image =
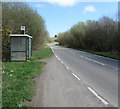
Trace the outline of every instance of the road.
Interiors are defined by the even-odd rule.
[[[52,49],[55,55],[52,57],[48,59],[38,60],[39,61],[43,61],[47,63],[43,73],[37,79],[37,88],[36,95],[33,99],[31,103],[32,108],[33,107],[117,107],[118,103],[118,71],[117,61],[112,59],[102,57],[79,51],[72,49],[53,45],[49,45]]]
[[[32,107],[106,107],[108,106],[104,104],[98,99],[87,89],[86,84],[80,80],[78,81],[75,76],[73,76],[72,72],[66,68],[64,64],[62,64],[54,55],[52,58],[48,59],[41,60],[39,61],[43,61],[47,63],[43,73],[37,79],[37,88],[36,95],[33,99],[32,103],[31,104]]]
[[[60,47],[61,46],[50,45],[50,46],[53,50],[56,55],[56,56],[59,60],[60,61],[65,65],[67,69],[72,71],[73,72],[73,76],[76,77],[78,83],[80,82],[79,79],[83,81],[91,90],[92,93],[97,96],[96,94],[97,93],[100,97],[104,99],[105,101],[113,106],[117,107],[118,105],[118,61],[116,60],[104,57],[91,54],[76,50],[68,48]],[[97,92],[95,93],[93,92]],[[98,96],[97,98],[99,98]]]

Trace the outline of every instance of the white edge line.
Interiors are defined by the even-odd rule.
[[[58,58],[57,54],[56,57]]]
[[[75,74],[73,73],[71,74],[79,80],[81,79]]]
[[[110,104],[109,103],[97,94],[92,88],[88,87],[87,87],[99,100],[100,98],[100,101],[106,105]]]
[[[94,60],[91,60],[94,62],[100,64],[104,66],[105,64],[99,62]]]
[[[68,71],[69,69],[69,67],[65,66]]]
[[[55,54],[56,58],[63,64],[64,64],[63,61],[61,61],[59,57]]]
[[[55,53],[53,49],[51,48],[57,59],[60,60],[60,59]]]
[[[51,48],[53,52],[54,53],[55,53],[53,49]]]
[[[64,64],[62,61],[60,62],[63,64]]]
[[[60,60],[59,56],[58,59],[59,60]]]

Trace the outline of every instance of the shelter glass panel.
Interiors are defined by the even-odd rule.
[[[22,60],[20,61],[25,60],[26,60],[26,52],[12,52],[11,55],[11,60],[17,60],[15,61],[20,60]]]
[[[25,51],[26,49],[26,38],[24,37],[11,37],[11,51]]]

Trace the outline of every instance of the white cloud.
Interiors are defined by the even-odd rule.
[[[33,6],[36,8],[43,8],[45,6],[41,4],[37,4]]]
[[[85,7],[84,11],[95,12],[96,10],[94,6],[90,5]]]
[[[57,4],[61,6],[71,6],[76,5],[74,4],[78,1],[76,0],[48,0],[49,3],[53,3]]]

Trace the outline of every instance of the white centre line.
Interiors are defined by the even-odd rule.
[[[85,57],[81,55],[80,55],[80,57]]]
[[[92,88],[88,87],[87,87],[99,100],[106,105],[110,104],[109,103],[97,94]]]
[[[71,74],[79,80],[81,79],[74,73]]]
[[[89,58],[85,57],[81,55],[79,56],[86,59],[87,59],[87,60],[95,62],[95,63],[100,64],[104,66],[105,64],[102,63]]]

